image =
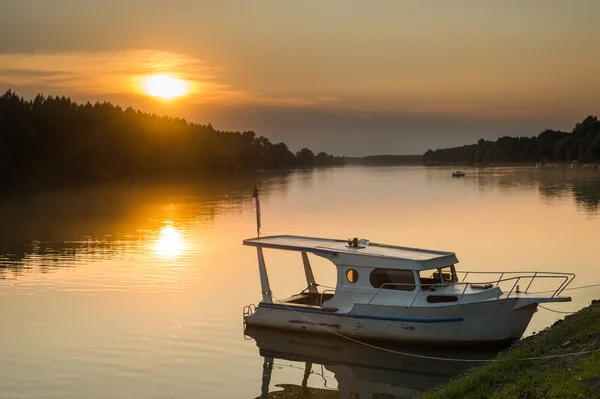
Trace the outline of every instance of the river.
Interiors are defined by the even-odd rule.
[[[46,190],[24,196],[10,196],[0,204],[0,398],[251,398],[402,398],[415,397],[460,371],[461,367],[386,352],[331,337],[314,338],[274,333],[244,333],[242,308],[261,299],[255,249],[242,246],[242,239],[256,236],[256,222],[251,200],[255,176],[210,179],[131,181],[68,189]],[[600,257],[600,171],[594,170],[516,167],[467,168],[465,178],[453,178],[448,167],[348,167],[257,174],[262,212],[262,235],[289,234],[339,238],[360,237],[376,242],[457,252],[459,269],[517,271],[566,271],[578,274],[572,286],[600,283],[597,264]],[[306,288],[299,255],[265,251],[274,295],[284,297]],[[597,297],[598,288],[567,291],[573,302],[547,306],[563,312],[576,311]],[[542,330],[564,315],[540,309],[534,316],[526,335]],[[317,282],[335,286],[335,268],[324,260],[312,262]]]

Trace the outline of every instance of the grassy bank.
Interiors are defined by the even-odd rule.
[[[588,307],[555,323],[552,327],[522,341],[500,354],[497,358],[498,362],[491,362],[475,368],[433,391],[421,396],[422,399],[465,399],[474,398],[499,399],[518,398],[522,399],[547,398],[600,398],[600,301],[596,301]],[[596,352],[583,355],[539,360],[522,360],[526,358],[564,354],[592,350]]]

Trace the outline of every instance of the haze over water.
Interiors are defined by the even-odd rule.
[[[188,397],[253,398],[261,395],[263,361],[255,341],[243,335],[242,308],[261,299],[255,251],[241,245],[242,240],[256,235],[255,215],[251,207],[253,176],[194,181],[188,180],[138,181],[65,190],[49,190],[24,197],[10,197],[0,204],[0,325],[0,398],[184,398]],[[467,177],[453,180],[450,168],[436,167],[349,167],[264,174],[258,176],[262,209],[263,234],[292,234],[340,238],[357,237],[383,243],[455,251],[460,261],[456,268],[464,270],[539,271],[564,271],[577,273],[573,287],[598,283],[597,267],[600,251],[597,241],[600,234],[600,173],[596,170],[525,168],[496,168],[466,169]],[[369,386],[378,392],[396,392],[394,397],[411,397],[446,378],[409,377],[398,369],[380,371],[390,363],[390,357],[337,343],[345,359],[328,358],[324,369],[315,361],[307,385],[335,391],[340,383],[341,397]],[[265,250],[273,293],[281,298],[306,288],[299,255]],[[278,384],[302,384],[305,363],[276,358],[268,390],[276,392]],[[550,306],[560,311],[575,311],[588,304],[598,289],[565,292],[574,301]],[[335,286],[335,268],[326,261],[313,257],[313,266],[318,283]],[[527,334],[549,326],[562,316],[540,309],[533,319]],[[351,363],[353,353],[361,354],[360,369],[340,367],[342,361]],[[405,372],[416,365],[407,361]]]
[[[501,1],[456,0],[452,2],[381,0],[375,4],[344,0],[289,2],[270,0],[254,1],[174,0],[164,3],[144,0],[60,1],[21,0],[0,2],[0,94],[10,88],[29,100],[40,94],[67,96],[78,102],[108,101],[122,106],[214,125],[217,130],[254,131],[274,142],[284,141],[294,152],[306,147],[336,155],[421,154],[427,150],[456,146],[504,136],[532,136],[546,129],[568,130],[588,115],[598,114],[600,85],[596,66],[600,61],[600,33],[596,27],[600,3],[594,0],[580,0],[575,4],[555,0]]]

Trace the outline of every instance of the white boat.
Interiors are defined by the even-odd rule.
[[[562,292],[576,276],[571,273],[537,272],[461,272],[454,269],[458,260],[455,253],[371,243],[367,240],[342,240],[284,235],[246,239],[244,245],[256,247],[263,300],[257,306],[251,305],[244,308],[244,320],[246,324],[317,333],[341,334],[347,337],[444,344],[501,343],[521,339],[540,302],[569,302],[571,297],[561,297]],[[271,293],[263,249],[271,249],[301,252],[308,288],[296,295],[280,300]],[[337,269],[337,283],[335,288],[320,290],[313,276],[309,254],[328,259]],[[547,289],[552,284],[552,291],[546,294],[530,293],[531,287]]]
[[[465,172],[461,171],[453,171],[452,173],[452,177],[463,177],[465,176]]]

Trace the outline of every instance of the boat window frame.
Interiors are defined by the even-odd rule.
[[[390,290],[408,292],[414,292],[417,288],[417,281],[414,270],[406,269],[384,268],[376,268],[371,270],[369,274],[369,282],[372,287],[379,290],[383,289]],[[413,283],[382,283],[379,287],[374,284],[372,279],[374,274],[379,271],[404,272],[409,273],[412,277]],[[385,284],[390,284],[386,288]],[[406,288],[411,287],[411,290]]]
[[[426,278],[432,279],[436,279],[435,275],[437,274],[437,279],[439,280],[439,284],[443,285],[450,284],[458,282],[458,276],[454,264],[450,265],[436,268],[437,269],[427,269],[432,271],[431,276]],[[444,275],[443,271],[446,269],[450,269],[450,273],[451,279],[446,281],[443,276]],[[421,278],[420,272],[419,277]]]
[[[352,268],[348,268],[345,272],[344,274],[347,282],[352,283],[350,284],[355,284],[359,281],[360,277],[360,275],[356,269]],[[349,278],[349,274],[352,273],[353,273],[356,275],[356,279],[353,281]]]
[[[454,264],[451,265],[438,268],[437,267],[437,271],[438,273],[440,278],[441,284],[449,284],[456,283],[458,282],[458,278]],[[443,270],[446,269],[450,269],[450,273],[451,279],[449,280],[445,280]]]
[[[456,269],[454,264],[440,267],[433,269],[420,270],[418,274],[419,278],[419,283],[422,290],[429,290],[436,287],[459,283],[458,276]],[[451,279],[446,281],[443,277],[444,271],[449,268],[450,270]],[[428,272],[432,272],[428,277],[424,277],[423,275]],[[433,280],[431,282],[427,280]],[[423,281],[424,278],[426,281]]]

